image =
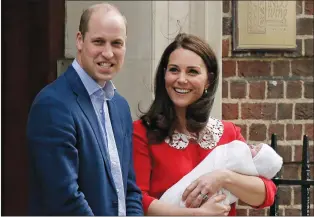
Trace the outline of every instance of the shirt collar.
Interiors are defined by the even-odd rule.
[[[104,87],[101,87],[95,80],[91,78],[87,72],[80,66],[76,59],[74,59],[74,61],[72,63],[73,68],[75,69],[79,76],[89,95],[90,96],[94,94],[101,89],[104,93],[105,97],[107,100],[111,100],[113,98],[115,89],[116,89],[112,81],[110,80],[106,82]]]

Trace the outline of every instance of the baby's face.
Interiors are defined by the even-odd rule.
[[[256,145],[249,145],[250,150],[253,158],[255,157],[262,147],[263,144],[258,144]]]

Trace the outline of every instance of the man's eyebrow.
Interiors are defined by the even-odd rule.
[[[103,41],[105,40],[101,37],[96,36],[98,37],[93,37],[90,39],[95,40],[103,40]]]

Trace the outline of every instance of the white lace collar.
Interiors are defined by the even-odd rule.
[[[199,138],[196,137],[196,134],[188,135],[174,131],[171,140],[168,136],[165,140],[166,143],[170,146],[177,149],[184,149],[188,146],[190,138],[194,140],[199,144],[201,148],[206,149],[212,149],[216,146],[220,139],[223,133],[224,128],[222,123],[220,120],[210,117],[206,126],[199,134]]]

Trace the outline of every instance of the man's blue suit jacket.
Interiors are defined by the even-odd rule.
[[[118,215],[118,198],[111,173],[108,155],[101,141],[101,132],[94,109],[87,91],[74,68],[70,65],[66,72],[53,82],[44,88],[36,97],[31,107],[27,127],[27,136],[29,148],[30,164],[30,215],[74,215],[78,216],[87,215]],[[126,198],[126,215],[143,215],[142,202],[142,195],[136,184],[133,166],[132,147],[132,121],[128,104],[125,99],[115,91],[113,99],[108,102],[108,106],[122,170],[123,181]]]

